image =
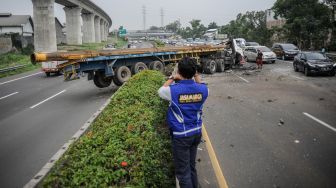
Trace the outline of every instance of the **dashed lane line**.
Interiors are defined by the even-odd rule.
[[[335,128],[319,119],[310,114],[306,112],[303,112],[304,115],[310,118],[324,126],[330,129],[335,132],[336,132],[336,128]]]
[[[210,159],[212,165],[215,173],[218,184],[220,188],[228,188],[228,187],[227,183],[220,166],[214,150],[211,143],[210,139],[206,130],[206,128],[204,124],[203,125],[202,134],[206,142],[205,141],[206,146]]]
[[[234,75],[247,83],[251,83],[246,79],[244,79],[244,78],[237,75],[238,74],[233,73],[233,75]]]
[[[0,85],[2,85],[12,82],[26,78],[39,74],[43,73],[42,72],[38,72],[38,73],[31,74],[23,77],[18,78],[3,82],[0,83]]]
[[[30,109],[32,109],[36,107],[49,100],[67,91],[65,90],[64,90],[60,92],[42,101],[30,107]]]
[[[14,95],[19,93],[20,92],[16,92],[12,93],[8,95],[1,97],[0,96],[0,100],[1,100]]]

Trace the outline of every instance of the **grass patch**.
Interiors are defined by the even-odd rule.
[[[116,48],[120,48],[124,47],[127,43],[126,41],[121,38],[117,38],[112,36],[113,37],[108,37],[108,41],[106,41],[99,43],[85,43],[81,45],[58,45],[58,50],[74,51],[87,50],[102,50],[105,46],[107,44],[115,44],[116,46]]]
[[[0,73],[0,78],[8,76],[13,75],[24,72],[34,70],[40,68],[40,65],[33,65],[30,63],[30,59],[29,55],[24,55],[20,53],[6,53],[8,54],[4,54],[0,55],[0,69],[2,69],[12,67],[19,65],[25,65],[25,67],[17,69],[14,71],[10,71],[2,73]]]
[[[61,158],[40,185],[42,187],[161,187],[174,187],[175,180],[173,168],[170,140],[168,128],[164,123],[167,103],[159,98],[157,94],[157,89],[164,83],[164,77],[160,72],[147,70],[140,73],[134,76],[121,88],[115,94],[110,103],[91,126],[85,135],[78,139]]]

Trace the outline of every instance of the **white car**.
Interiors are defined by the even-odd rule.
[[[257,50],[260,50],[263,54],[263,62],[274,63],[275,63],[276,59],[276,54],[269,49],[268,47],[264,46],[249,46],[245,48],[244,53],[244,57],[245,57],[247,61],[256,61],[257,55]]]

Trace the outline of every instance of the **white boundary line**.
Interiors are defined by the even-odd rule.
[[[303,113],[304,115],[314,120],[324,126],[330,129],[335,132],[336,132],[336,128],[335,128],[330,125],[326,123],[321,120],[320,120],[317,118],[308,113],[304,112]]]
[[[43,73],[41,72],[37,72],[39,73],[36,73],[22,77],[7,81],[0,83],[0,85],[1,85],[12,82],[23,79],[29,77],[39,74]]]
[[[249,81],[237,75],[238,74],[233,73],[233,75],[234,75],[247,83],[251,83]]]
[[[65,90],[64,90],[60,92],[42,101],[30,107],[30,109],[32,109],[47,101],[67,91]]]
[[[51,158],[42,168],[23,188],[33,188],[37,186],[40,182],[49,172],[55,164],[61,157],[69,148],[69,146],[77,140],[78,140],[80,136],[84,134],[86,131],[99,115],[106,107],[110,102],[114,96],[117,92],[117,91],[99,108],[73,136],[70,140],[61,147]],[[127,84],[128,83],[124,83],[118,90],[122,88],[123,86]]]
[[[1,97],[0,100],[4,99],[11,96],[19,93],[20,92],[15,92],[13,93],[12,93],[8,95]]]

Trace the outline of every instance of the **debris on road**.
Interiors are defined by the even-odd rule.
[[[301,142],[298,140],[293,140],[295,141],[293,142],[297,144]]]
[[[226,97],[229,99],[233,99],[233,97],[231,96]]]
[[[281,118],[279,121],[280,124],[283,125],[285,123],[283,119]]]
[[[320,100],[321,101],[325,100],[326,99],[322,97],[318,99]]]

